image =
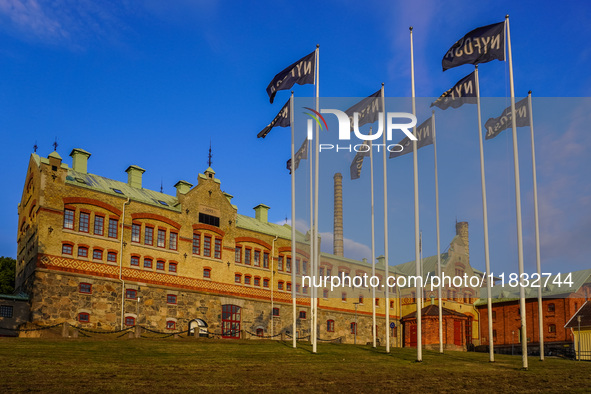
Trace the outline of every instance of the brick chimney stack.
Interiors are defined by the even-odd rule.
[[[334,255],[344,257],[343,234],[343,214],[342,191],[342,173],[335,173],[334,178],[334,225],[333,236],[334,240],[333,245],[333,249]]]

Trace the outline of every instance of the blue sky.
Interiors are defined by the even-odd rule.
[[[144,187],[175,194],[173,186],[180,178],[196,184],[197,174],[206,168],[210,139],[213,146],[213,167],[222,182],[222,189],[234,195],[240,214],[252,215],[252,207],[262,202],[270,206],[270,220],[281,223],[290,213],[290,179],[284,165],[289,153],[289,130],[277,128],[263,141],[255,135],[274,117],[288,97],[288,92],[279,92],[272,106],[264,89],[276,73],[320,45],[320,94],[324,97],[364,97],[376,91],[384,81],[387,96],[410,96],[409,25],[414,27],[416,90],[418,97],[438,96],[473,69],[468,65],[441,72],[441,57],[455,41],[474,28],[500,21],[510,13],[516,95],[522,97],[531,89],[536,97],[587,97],[591,91],[591,24],[591,6],[585,2],[516,1],[471,1],[355,2],[351,1],[299,2],[133,1],[0,0],[0,130],[4,149],[3,192],[0,197],[0,255],[16,256],[17,210],[29,156],[36,141],[39,154],[47,157],[57,136],[59,152],[68,164],[71,148],[80,147],[92,153],[88,171],[125,182],[125,170],[131,163],[145,168]],[[562,120],[551,125],[535,114],[542,241],[542,265],[552,272],[589,268],[591,225],[591,193],[588,180],[589,100],[575,99]],[[484,268],[477,141],[449,140],[439,156],[443,246],[453,238],[455,219],[470,221],[472,264]],[[512,157],[509,132],[501,140],[485,145],[490,200],[492,265],[508,271],[516,271],[515,224]],[[389,229],[395,252],[391,265],[414,259],[412,218],[404,207],[411,207],[413,195],[403,195],[390,211],[401,213]],[[534,261],[530,155],[527,130],[523,128],[520,143],[526,267],[531,273]],[[421,164],[421,223],[425,239],[425,255],[435,254],[431,161],[431,147]],[[508,94],[508,64],[495,61],[481,66],[481,96],[500,97],[502,102],[492,105],[500,113],[483,112],[483,120],[500,114]],[[412,181],[405,162],[398,167],[391,163],[390,172],[408,188]],[[346,236],[360,245],[351,244],[352,258],[366,245],[365,238],[345,229]],[[296,86],[298,96],[313,96],[313,86]],[[321,233],[332,232],[332,220],[321,222]],[[333,199],[328,191],[320,196],[327,205]],[[473,170],[459,177],[460,169]]]

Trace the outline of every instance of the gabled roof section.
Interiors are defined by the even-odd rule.
[[[41,163],[49,165],[49,161],[48,158],[42,157],[41,157],[35,153],[33,153],[32,152],[31,157],[39,168]],[[65,168],[66,169],[70,167],[66,164],[67,163],[62,162],[61,164],[61,168]],[[59,153],[58,156],[59,158]]]
[[[180,213],[180,205],[178,205],[178,199],[174,196],[146,189],[139,189],[131,186],[124,182],[116,181],[100,176],[92,174],[78,172],[68,168],[66,179],[66,184],[72,185],[89,189],[115,196],[125,198],[130,198],[131,200],[141,202]]]
[[[437,255],[423,258],[423,276],[427,276],[429,273],[431,277],[432,276],[437,274]],[[394,266],[397,270],[403,274],[411,276],[416,276],[416,269],[415,260]],[[444,267],[448,263],[449,259],[449,255],[447,252],[441,254],[441,266]]]
[[[583,285],[591,280],[591,269],[587,269],[568,273],[557,274],[550,276],[548,281],[544,275],[538,283],[542,286],[542,298],[562,298],[566,297],[570,294],[577,292]],[[497,285],[492,287],[491,292],[492,303],[496,303],[514,301],[519,299],[519,287],[511,287],[505,278],[505,286]],[[533,287],[530,280],[530,286],[525,288],[525,298],[537,298],[538,287]],[[487,305],[487,290],[485,287],[480,289],[480,298],[474,306]],[[563,283],[567,280],[572,281],[572,285]],[[561,285],[558,285],[558,280],[561,280]]]
[[[587,300],[576,313],[570,319],[565,326],[565,328],[578,328],[579,326],[578,316],[580,316],[580,327],[591,327],[591,304]]]
[[[438,305],[432,304],[422,308],[421,316],[427,316],[438,317],[439,315],[438,309]],[[442,308],[442,316],[446,316],[459,317],[467,318],[467,316],[459,312],[443,307]],[[416,310],[402,317],[404,318],[402,319],[416,318]]]

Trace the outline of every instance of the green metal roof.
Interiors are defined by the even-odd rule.
[[[429,273],[431,277],[437,273],[437,255],[423,258],[423,275],[427,276]],[[415,261],[411,261],[406,263],[400,264],[395,266],[402,274],[414,276],[416,275],[416,268]],[[449,258],[449,254],[447,252],[441,254],[441,266],[444,267],[448,262]]]
[[[291,226],[287,225],[279,225],[274,223],[266,222],[254,218],[239,214],[237,214],[236,221],[236,226],[245,229],[273,236],[277,236],[281,238],[291,240]],[[296,230],[296,242],[306,242],[305,239],[304,234]]]
[[[124,182],[116,181],[100,176],[92,174],[78,172],[68,168],[66,179],[66,184],[72,185],[94,190],[118,197],[126,198],[173,211],[180,212],[180,205],[178,205],[178,199],[174,196],[142,188],[142,189],[135,188]],[[118,189],[121,193],[117,192]]]

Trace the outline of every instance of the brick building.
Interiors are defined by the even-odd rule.
[[[556,275],[551,276],[547,282],[544,276],[542,291],[542,310],[545,354],[563,353],[565,347],[570,347],[573,343],[573,335],[571,330],[565,326],[573,316],[587,300],[591,291],[591,269],[574,272],[561,274],[560,279],[563,283],[568,278],[569,284],[562,283],[558,284]],[[493,342],[496,350],[501,353],[521,352],[521,346],[515,346],[521,343],[521,319],[518,288],[514,288],[505,283],[504,287],[499,284],[492,289]],[[537,294],[537,287],[528,287],[525,292],[526,300],[526,323],[528,346],[528,352],[539,354],[540,335],[539,330],[539,312]],[[486,289],[483,289],[482,296],[475,304],[481,318],[480,330],[484,345],[488,343],[488,319]]]
[[[18,207],[19,218],[16,281],[17,291],[28,295],[30,309],[26,321],[43,325],[65,322],[90,328],[110,330],[140,324],[160,330],[179,331],[200,326],[229,338],[297,332],[301,336],[309,335],[309,289],[300,285],[301,275],[309,274],[309,237],[297,232],[298,256],[291,256],[291,227],[268,222],[268,206],[260,204],[254,208],[254,218],[239,214],[230,194],[222,191],[220,181],[211,168],[198,175],[197,185],[181,180],[176,183],[174,196],[142,188],[143,168],[131,165],[127,169],[128,182],[112,180],[87,172],[90,153],[80,149],[71,151],[72,167],[68,166],[56,151],[46,158],[31,154],[21,201]],[[353,342],[356,330],[359,343],[371,341],[371,303],[369,288],[337,293],[319,289],[319,338]],[[371,264],[344,258],[342,248],[334,254],[321,254],[320,274],[371,274]],[[393,322],[400,318],[398,302],[385,303],[382,297],[378,302],[378,327],[384,327],[386,311]],[[292,285],[297,289],[297,327],[292,327]],[[378,329],[378,340],[385,341],[386,330]],[[298,279],[292,284],[291,269],[296,271]],[[383,261],[377,273],[383,276]]]
[[[474,306],[479,297],[480,291],[480,282],[486,287],[486,281],[482,278],[483,272],[475,268],[470,264],[469,241],[469,228],[467,222],[457,222],[456,227],[456,234],[446,251],[440,255],[441,269],[441,277],[458,278],[468,277],[477,279],[472,284],[478,281],[478,286],[472,286],[469,280],[442,282],[441,296],[443,329],[443,341],[445,349],[466,350],[480,344],[479,326],[480,321],[478,312]],[[439,338],[438,283],[431,280],[435,276],[439,276],[437,267],[438,261],[437,256],[430,256],[423,259],[421,276],[426,284],[422,295],[418,295],[422,300],[422,343],[427,348],[439,348]],[[415,347],[417,342],[416,301],[416,288],[408,286],[401,289],[401,304],[404,346]],[[408,277],[416,275],[416,265],[413,261],[395,266],[395,270]],[[434,290],[430,289],[433,282]]]

